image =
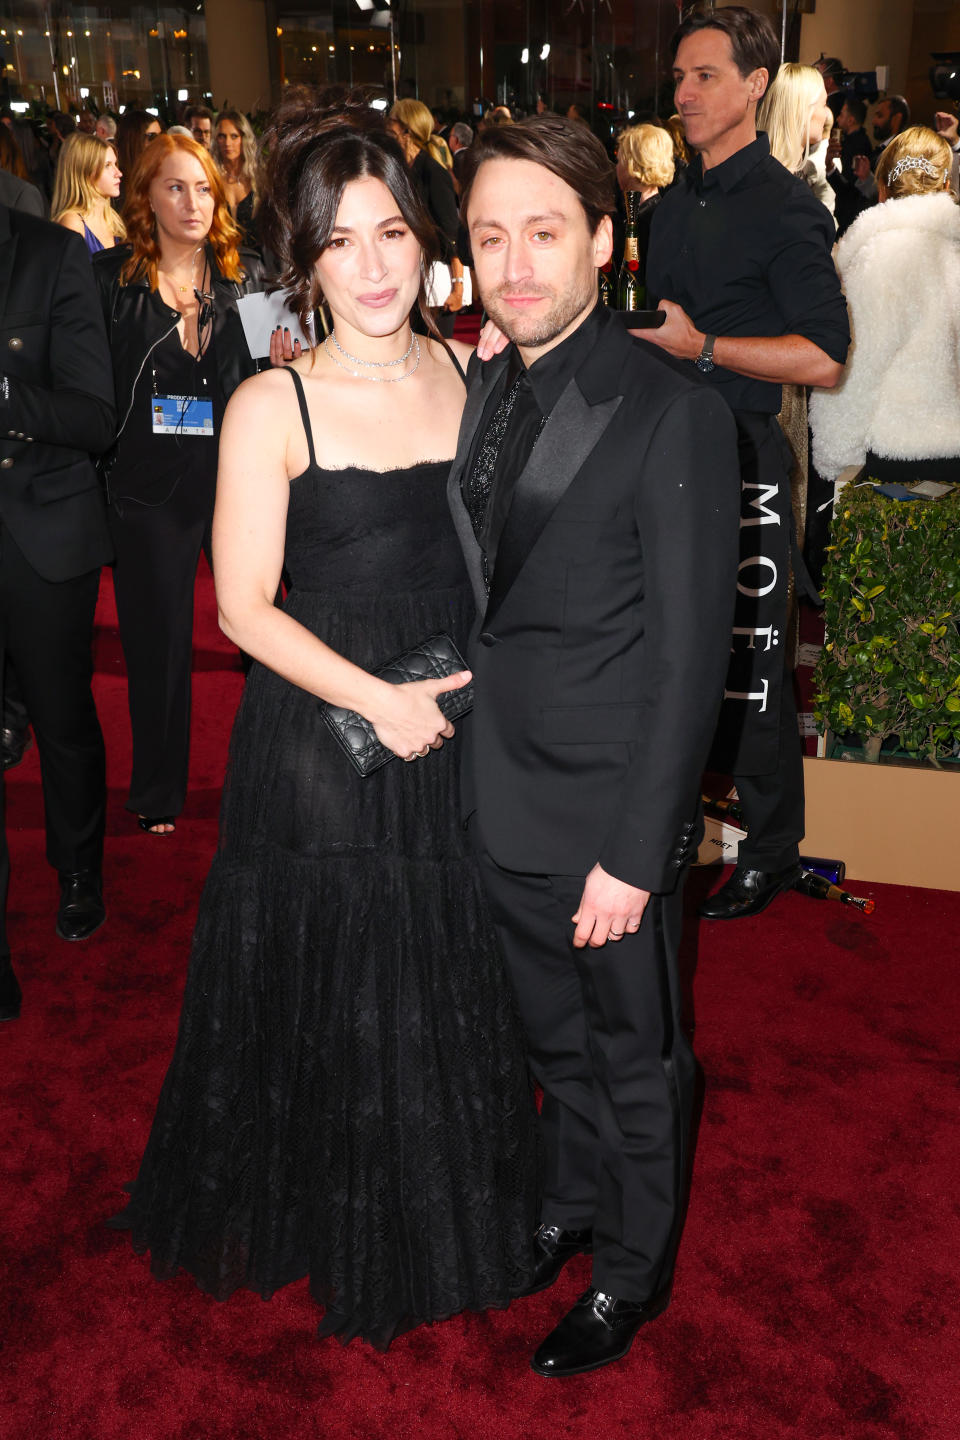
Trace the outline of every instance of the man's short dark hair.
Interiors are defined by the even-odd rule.
[[[214,118],[213,112],[208,107],[201,105],[190,105],[184,113],[184,119],[188,127],[194,119],[209,120],[212,125]]]
[[[707,28],[718,29],[730,39],[734,62],[741,76],[745,77],[761,67],[768,71],[768,88],[775,78],[780,66],[780,43],[772,24],[767,17],[746,7],[735,5],[692,14],[676,29],[671,42],[671,54],[674,60],[681,42],[691,34]]]
[[[501,159],[526,160],[542,166],[557,176],[573,189],[586,215],[591,233],[595,233],[604,216],[612,214],[616,207],[615,172],[602,144],[582,122],[570,121],[556,115],[545,114],[532,116],[514,125],[485,128],[468,151],[462,183],[461,214],[466,225],[470,193],[479,168],[486,160]]]
[[[859,97],[849,93],[844,99],[843,106],[855,121],[858,127],[863,127],[866,118],[867,108],[865,102]]]
[[[891,116],[900,114],[901,118],[900,132],[909,127],[911,115],[909,104],[903,95],[895,94],[882,97],[889,103]]]
[[[839,57],[822,55],[813,65],[819,69],[824,77],[830,76],[839,86],[846,69]]]

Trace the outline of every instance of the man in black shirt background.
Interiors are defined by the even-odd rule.
[[[729,919],[757,913],[799,877],[799,844],[804,830],[802,757],[786,649],[790,538],[789,448],[776,421],[783,383],[832,387],[840,380],[849,342],[846,308],[832,259],[833,225],[830,215],[804,184],[770,156],[766,135],[756,133],[756,107],[779,68],[779,42],[768,19],[744,7],[731,6],[690,16],[673,39],[676,106],[683,117],[688,143],[697,153],[681,182],[662,199],[653,223],[646,284],[668,315],[663,328],[634,333],[695,368],[725,397],[737,419],[742,487],[740,562],[730,667],[712,764],[734,775],[749,830],[732,877],[701,909],[708,918]]]
[[[827,103],[836,121],[849,93],[842,84],[845,74],[845,68],[839,57],[827,57],[823,55],[812,66],[822,74],[827,95]],[[774,76],[770,76],[771,83]]]
[[[838,235],[842,235],[852,222],[870,204],[858,188],[854,163],[857,156],[871,158],[872,148],[864,128],[866,105],[859,97],[850,95],[844,102],[836,121],[842,137],[836,142],[831,140],[827,155],[827,179],[836,194],[835,216]]]

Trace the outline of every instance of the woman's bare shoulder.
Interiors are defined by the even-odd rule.
[[[442,344],[437,340],[430,338],[428,342],[430,354],[433,360],[442,365],[451,368],[455,368],[451,359],[451,353],[455,357],[461,369],[465,372],[470,359],[475,352],[473,347],[466,343],[451,339]]]
[[[464,371],[475,352],[475,347],[465,342],[451,339],[447,342],[459,361]]]
[[[61,226],[81,235],[84,235],[84,223],[82,215],[76,210],[65,211],[58,219],[57,223]]]

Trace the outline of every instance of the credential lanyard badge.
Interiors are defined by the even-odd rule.
[[[213,400],[208,397],[154,394],[151,398],[152,428],[154,434],[159,434],[214,438]]]

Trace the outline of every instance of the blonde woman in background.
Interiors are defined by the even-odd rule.
[[[645,266],[652,220],[662,192],[672,184],[675,172],[674,145],[671,134],[661,126],[645,123],[627,129],[620,134],[617,144],[617,179],[623,193],[636,192],[641,196],[637,210],[637,225],[641,283],[645,285]]]
[[[227,108],[218,113],[215,132],[214,154],[220,170],[229,209],[243,235],[243,243],[259,249],[259,240],[254,219],[259,203],[260,164],[256,138],[247,117],[236,109]]]
[[[813,67],[787,62],[780,69],[758,108],[757,129],[766,131],[772,155],[790,171],[805,181],[829,211],[834,213],[835,195],[825,176],[826,144],[833,123],[822,74]]]
[[[839,243],[835,256],[847,298],[854,344],[842,383],[833,391],[814,391],[810,405],[814,460],[822,475],[832,480],[848,465],[865,465],[869,479],[906,483],[917,479],[960,480],[960,211],[949,188],[952,152],[946,140],[927,127],[910,127],[890,141],[877,164],[876,176],[880,203],[857,217]]]
[[[447,165],[448,149],[441,138],[433,133],[433,116],[426,105],[416,99],[403,99],[394,103],[390,111],[388,125],[400,144],[415,187],[438,233],[441,243],[441,262],[449,266],[452,290],[442,307],[432,307],[431,314],[444,338],[453,336],[455,314],[463,305],[463,264],[458,254],[459,215],[452,174],[452,158]]]
[[[51,210],[52,220],[82,236],[91,255],[122,242],[126,235],[124,223],[112,203],[120,194],[122,176],[114,146],[98,137],[77,131],[64,142],[56,172]]]

